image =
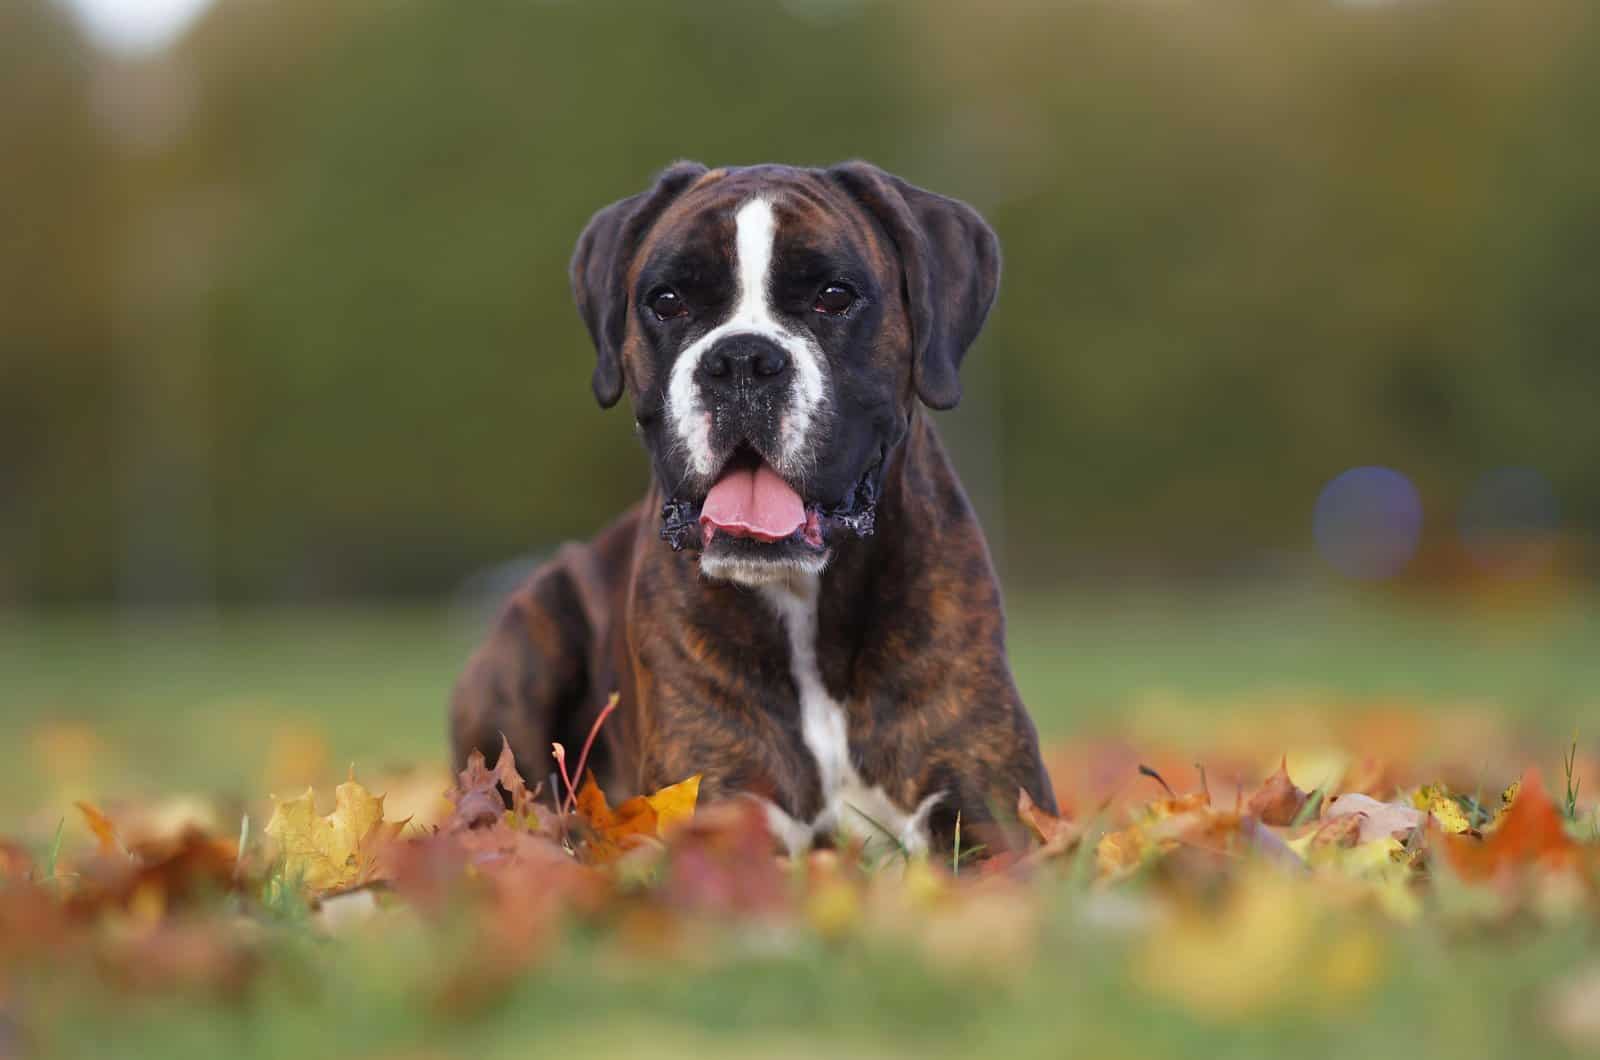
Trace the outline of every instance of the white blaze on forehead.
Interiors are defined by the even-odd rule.
[[[810,436],[825,401],[825,361],[821,350],[811,335],[793,331],[778,319],[770,299],[771,270],[777,233],[777,218],[771,201],[758,196],[743,203],[736,212],[734,258],[731,265],[736,285],[735,301],[728,317],[685,348],[673,365],[668,384],[667,417],[695,472],[707,479],[717,470],[717,455],[712,451],[710,438],[712,421],[695,374],[701,358],[715,343],[732,334],[756,334],[771,340],[786,352],[793,368],[788,403],[780,422],[781,453],[770,454],[782,472],[801,470]]]

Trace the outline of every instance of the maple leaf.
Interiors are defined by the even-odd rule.
[[[614,860],[646,839],[661,836],[663,825],[675,826],[692,817],[701,778],[698,774],[680,783],[663,788],[650,796],[634,796],[612,809],[592,773],[588,772],[577,794],[575,805],[577,813],[587,824],[587,855],[591,861],[606,863]]]
[[[313,790],[309,789],[299,798],[278,802],[264,832],[279,843],[287,874],[314,892],[327,893],[376,879],[378,854],[383,846],[398,837],[408,821],[388,822],[383,819],[383,796],[374,796],[352,778],[336,788],[334,812],[325,816],[316,815]]]
[[[458,777],[454,812],[448,826],[451,831],[491,825],[502,820],[510,826],[534,830],[538,829],[538,817],[534,808],[539,788],[529,789],[515,764],[515,757],[507,739],[502,733],[502,749],[493,770],[488,769],[483,754],[476,749],[470,754],[467,764]],[[512,797],[509,808],[501,793],[502,789]]]
[[[1246,811],[1268,825],[1287,826],[1295,822],[1309,797],[1308,793],[1297,788],[1290,778],[1287,769],[1287,756],[1282,759],[1279,768],[1246,803]]]
[[[1510,806],[1500,817],[1495,828],[1480,841],[1470,836],[1446,836],[1445,850],[1455,871],[1466,879],[1487,879],[1518,867],[1564,868],[1574,863],[1580,849],[1566,832],[1564,817],[1544,786],[1539,771],[1530,768],[1519,784]]]
[[[661,789],[645,798],[655,812],[657,820],[656,825],[658,834],[665,836],[679,825],[693,818],[695,810],[701,776],[697,774],[688,779]]]

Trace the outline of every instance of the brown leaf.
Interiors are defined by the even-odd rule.
[[[235,878],[238,850],[234,841],[216,839],[192,830],[175,841],[141,847],[130,856],[116,855],[86,868],[82,882],[67,904],[70,912],[77,917],[92,917],[110,908],[133,913],[148,921],[160,920],[167,911],[205,897],[223,894],[238,889],[239,881]]]
[[[0,884],[16,881],[27,881],[33,878],[35,867],[31,854],[19,844],[10,841],[0,840]]]
[[[1308,799],[1308,794],[1296,787],[1288,775],[1286,757],[1281,762],[1279,768],[1246,803],[1246,811],[1267,825],[1286,826],[1294,823]]]
[[[775,855],[775,841],[768,826],[765,812],[755,799],[735,799],[715,804],[677,827],[672,833],[661,894],[666,903],[673,907],[755,914],[780,909],[791,894],[789,880]]]
[[[1036,852],[1041,859],[1054,857],[1067,853],[1076,848],[1083,836],[1083,829],[1072,821],[1049,813],[1037,805],[1025,789],[1019,789],[1017,812],[1019,818],[1042,844],[1041,848]]]
[[[538,817],[535,808],[539,785],[530,790],[515,764],[515,757],[507,739],[502,733],[502,749],[493,770],[488,769],[483,754],[475,749],[470,755],[466,766],[458,776],[457,790],[453,797],[455,811],[446,826],[447,832],[491,826],[510,817],[508,822],[518,827],[538,829]],[[508,808],[503,792],[510,795],[511,802]]]
[[[1363,822],[1363,817],[1358,814],[1348,814],[1330,819],[1323,823],[1313,835],[1309,845],[1314,849],[1338,848],[1343,849],[1353,848],[1360,842]]]
[[[540,785],[530,790],[516,767],[514,754],[506,737],[502,733],[502,748],[493,775],[503,789],[510,794],[512,800],[510,808],[517,825],[525,827],[537,827],[537,816],[534,808]]]
[[[1405,803],[1384,803],[1358,793],[1347,793],[1336,797],[1327,805],[1324,818],[1329,821],[1348,816],[1356,816],[1360,822],[1357,843],[1364,843],[1391,837],[1404,840],[1416,829],[1422,826],[1428,815]]]
[[[455,799],[455,812],[445,828],[449,831],[454,831],[494,825],[502,820],[507,807],[499,791],[498,766],[495,772],[488,771],[483,753],[475,748],[469,756],[466,767],[459,774]]]

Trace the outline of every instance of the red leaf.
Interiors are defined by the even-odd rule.
[[[1486,879],[1522,866],[1561,868],[1572,865],[1580,849],[1566,832],[1564,818],[1546,790],[1537,770],[1530,768],[1523,777],[1516,799],[1501,819],[1499,825],[1481,841],[1466,835],[1444,837],[1447,854],[1456,872],[1467,879]]]

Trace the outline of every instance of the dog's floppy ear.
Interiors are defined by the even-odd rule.
[[[597,361],[592,378],[593,393],[602,407],[609,408],[618,401],[624,388],[621,347],[626,332],[628,296],[626,281],[628,267],[645,233],[668,205],[706,172],[706,167],[694,162],[678,162],[663,171],[651,189],[611,204],[595,214],[580,236],[568,271],[578,309],[596,346]]]
[[[896,245],[902,261],[912,330],[914,384],[921,401],[935,409],[952,409],[960,399],[959,364],[981,329],[996,296],[1000,272],[999,239],[980,215],[966,204],[919,188],[870,164],[856,160],[833,167],[829,174],[882,224]]]

